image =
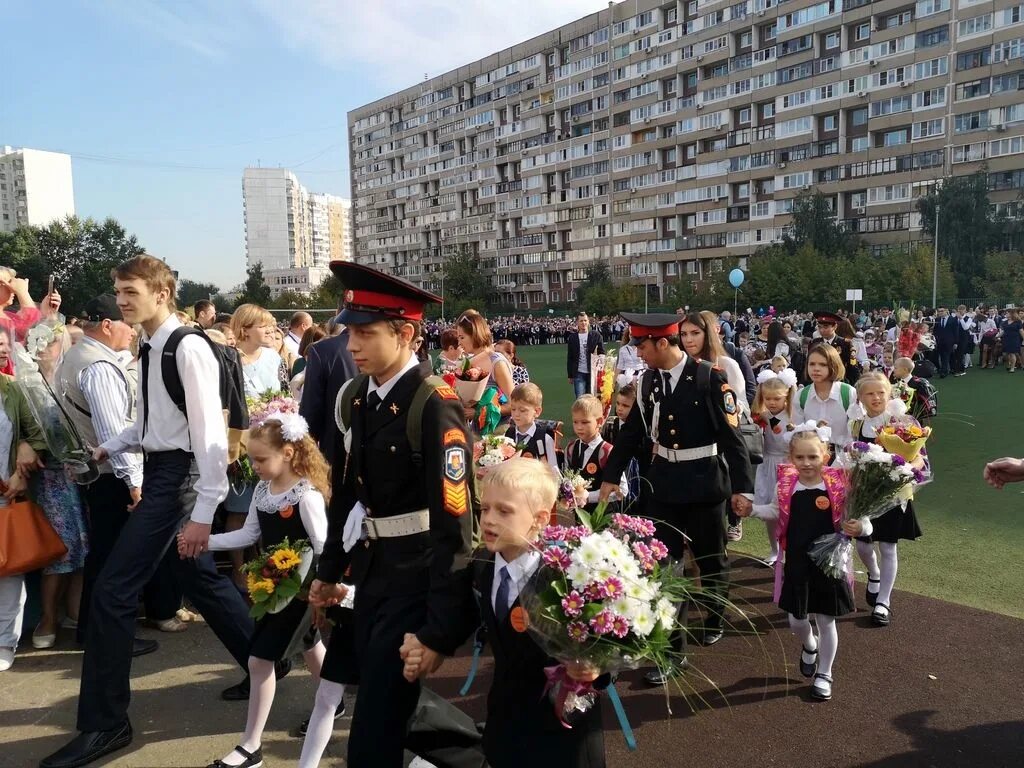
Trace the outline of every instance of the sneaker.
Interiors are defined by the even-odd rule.
[[[159,630],[166,633],[177,633],[186,631],[189,626],[176,616],[163,620],[146,620],[145,625]]]
[[[15,648],[3,647],[0,650],[0,672],[9,670],[13,664],[15,655]]]
[[[960,371],[953,374],[954,377],[961,377],[965,375],[966,375],[966,371]]]
[[[344,697],[338,706],[335,712],[334,719],[336,721],[345,715],[346,707]],[[298,731],[299,735],[306,736],[311,717],[311,716],[304,719],[300,724]]]
[[[727,526],[727,541],[737,542],[742,539],[742,520],[734,526]]]

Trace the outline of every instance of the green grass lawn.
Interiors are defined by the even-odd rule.
[[[981,370],[972,367],[967,376],[934,381],[939,390],[940,415],[932,422],[936,432],[928,444],[936,479],[919,493],[916,510],[924,536],[918,541],[901,543],[897,588],[1024,618],[1024,505],[1024,484],[997,492],[982,482],[982,467],[987,460],[1005,455],[1024,456],[1024,447],[1020,439],[1021,419],[1017,411],[1017,396],[1024,394],[1024,371],[1012,376],[1003,369]],[[517,348],[534,381],[545,394],[544,417],[568,421],[573,391],[565,376],[565,345],[549,345]],[[744,538],[733,549],[762,556],[768,552],[764,526],[755,519],[744,523]]]

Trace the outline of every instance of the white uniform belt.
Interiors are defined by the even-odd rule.
[[[718,454],[717,442],[712,444],[695,448],[677,449],[670,449],[660,444],[655,445],[655,454],[661,457],[672,463],[677,463],[712,457]]]
[[[423,509],[411,513],[390,517],[378,518],[366,517],[363,522],[366,537],[371,539],[402,537],[430,531],[429,518],[429,509]]]

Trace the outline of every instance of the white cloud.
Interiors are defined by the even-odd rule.
[[[425,74],[434,77],[608,7],[604,0],[528,0],[520,4],[509,0],[313,0],[285,4],[275,0],[258,0],[256,6],[281,33],[286,44],[294,49],[307,51],[335,70],[365,73],[369,68],[383,93],[415,85]]]

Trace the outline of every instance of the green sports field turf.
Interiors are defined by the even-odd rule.
[[[933,421],[935,434],[928,444],[936,479],[919,493],[916,510],[924,536],[916,542],[901,542],[897,588],[1024,618],[1024,483],[998,492],[984,484],[981,471],[986,460],[1006,455],[1024,456],[1019,407],[1024,395],[1024,370],[1009,375],[1004,369],[982,370],[973,367],[965,377],[934,380],[939,390],[940,416]],[[573,391],[565,376],[565,345],[549,345],[517,348],[534,382],[543,388],[545,399],[544,417],[568,421]],[[762,556],[768,552],[764,527],[757,519],[744,522],[744,538],[732,549]]]

